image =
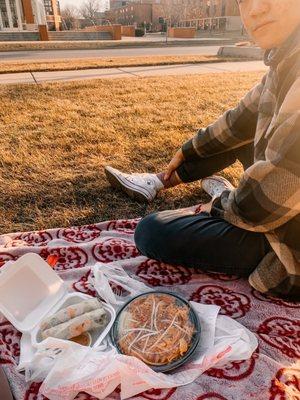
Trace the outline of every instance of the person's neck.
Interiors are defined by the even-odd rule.
[[[269,66],[275,66],[286,57],[289,53],[293,52],[294,49],[300,49],[300,24],[287,39],[280,45],[274,48],[272,48],[268,50],[266,50],[264,60],[265,64]]]

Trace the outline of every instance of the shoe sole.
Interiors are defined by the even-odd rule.
[[[233,190],[234,188],[234,186],[228,181],[224,178],[220,176],[219,176],[214,175],[207,178],[202,179],[201,184],[202,189],[210,196],[212,197],[211,193],[203,187],[203,182],[207,180],[212,180],[216,182],[221,183],[224,185],[224,190]]]
[[[105,168],[105,173],[108,180],[112,187],[124,192],[132,199],[141,202],[146,203],[144,202],[150,203],[151,201],[147,196],[147,195],[136,189],[134,187],[131,183],[119,177],[111,171]]]

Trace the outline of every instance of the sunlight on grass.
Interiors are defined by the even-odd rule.
[[[0,61],[0,73],[32,72],[45,71],[55,71],[78,70],[101,68],[114,68],[121,67],[144,66],[167,65],[190,64],[213,63],[232,61],[241,61],[241,58],[220,57],[207,55],[185,55],[181,56],[162,56],[122,57],[100,57],[88,59],[49,60],[35,61],[30,60],[26,61]]]
[[[107,219],[136,217],[157,210],[187,206],[198,202],[204,197],[198,183],[179,187],[162,194],[149,206],[137,204],[110,188],[104,178],[103,166],[109,164],[127,171],[158,171],[164,169],[173,154],[184,141],[193,136],[197,129],[211,123],[222,113],[237,102],[261,77],[262,73],[227,74],[191,76],[138,78],[122,80],[101,80],[60,84],[0,86],[0,150],[1,214],[0,225],[1,233],[12,231],[29,230],[91,223]],[[225,176],[234,183],[238,181],[241,171],[238,164],[225,171]]]

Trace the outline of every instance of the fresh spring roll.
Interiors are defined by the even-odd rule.
[[[67,340],[80,335],[85,332],[95,329],[104,329],[108,322],[108,317],[105,310],[103,309],[98,309],[85,314],[74,318],[68,321],[46,330],[41,333],[42,339],[47,339],[45,338],[51,337],[59,339],[63,339]]]
[[[97,309],[102,307],[97,299],[90,299],[67,307],[60,310],[56,313],[49,317],[44,319],[41,324],[41,331],[44,331],[60,324],[68,321],[76,317]]]

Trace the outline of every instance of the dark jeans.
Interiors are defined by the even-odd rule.
[[[142,254],[150,258],[172,264],[183,265],[189,267],[195,267],[200,269],[242,276],[249,276],[261,260],[270,250],[270,246],[264,234],[247,231],[234,226],[220,218],[213,217],[205,213],[195,215],[192,211],[182,210],[175,210],[151,214],[142,219],[138,225],[135,234],[135,240],[137,247]],[[183,182],[191,182],[206,177],[227,167],[239,159],[242,163],[245,169],[253,163],[253,145],[247,145],[234,152],[232,151],[191,162],[185,162],[177,171]]]
[[[209,157],[205,158],[201,158],[195,161],[184,162],[177,170],[177,173],[183,182],[192,182],[209,176],[226,168],[234,163],[238,159],[242,164],[245,171],[248,168],[253,164],[254,160],[254,150],[252,142],[251,144],[241,147],[235,150],[226,152]]]

